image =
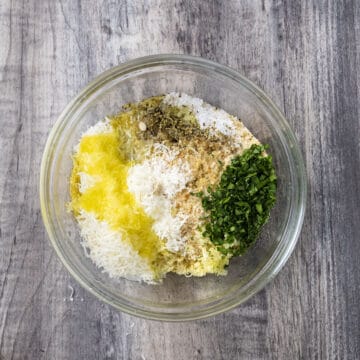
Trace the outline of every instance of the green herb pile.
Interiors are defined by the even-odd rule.
[[[126,104],[123,108],[125,111],[132,110],[135,118],[139,118],[146,125],[146,130],[140,133],[145,140],[154,139],[161,142],[168,141],[172,143],[176,143],[182,140],[204,135],[205,132],[201,130],[198,122],[195,116],[189,108],[185,106],[178,107],[176,106],[172,106],[162,103],[164,96],[155,96],[136,104]]]
[[[241,155],[234,158],[229,166],[225,168],[218,186],[213,190],[209,188],[207,194],[201,193],[197,194],[202,200],[202,204],[207,214],[204,220],[204,230],[203,235],[211,240],[223,254],[229,254],[236,256],[243,254],[257,238],[262,227],[268,220],[270,211],[275,202],[276,184],[276,176],[271,156],[264,156],[264,152],[267,147],[260,145],[253,145]]]

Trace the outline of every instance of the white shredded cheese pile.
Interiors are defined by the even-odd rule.
[[[138,252],[132,248],[130,244],[122,239],[122,233],[111,230],[109,226],[106,222],[97,220],[95,214],[84,211],[81,211],[77,218],[81,230],[82,244],[87,255],[94,261],[97,266],[102,268],[112,277],[125,277],[131,280],[144,281],[148,283],[152,282],[154,278],[154,274],[146,260],[139,256]]]
[[[190,96],[184,93],[171,92],[165,96],[163,102],[169,105],[176,106],[186,106],[190,108],[194,114],[198,121],[201,128],[203,129],[208,128],[212,131],[218,131],[225,135],[232,136],[236,134],[236,129],[234,125],[234,118],[229,114],[222,109],[218,109],[211,105],[205,102],[201,99]]]
[[[154,220],[153,229],[156,234],[162,239],[166,240],[166,248],[171,251],[179,251],[185,243],[185,239],[181,235],[181,229],[187,218],[186,216],[181,214],[176,216],[171,215],[172,202],[172,198],[185,187],[190,178],[190,169],[188,163],[182,163],[178,161],[174,166],[169,163],[175,158],[176,153],[163,145],[159,144],[154,149],[163,151],[162,156],[156,155],[130,168],[128,173],[127,182],[129,191],[133,193],[136,199],[143,207],[146,214]]]
[[[107,117],[105,117],[104,120],[98,122],[87,130],[83,135],[84,136],[88,136],[100,134],[110,133],[114,130],[113,129],[110,123],[110,119]]]

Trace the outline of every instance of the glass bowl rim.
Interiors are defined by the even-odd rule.
[[[268,96],[256,85],[236,71],[228,67],[200,57],[175,54],[159,54],[137,58],[111,68],[97,76],[74,97],[61,113],[51,130],[46,143],[41,163],[40,178],[40,203],[42,216],[50,241],[58,256],[69,272],[81,286],[101,300],[126,313],[147,319],[169,321],[182,321],[200,319],[215,315],[229,310],[239,305],[261,290],[280,270],[284,265],[294,249],[300,233],[304,217],[306,204],[307,184],[305,168],[300,149],[297,141],[290,127],[281,112]],[[277,120],[271,125],[278,125],[278,131],[284,136],[286,148],[290,156],[291,175],[297,184],[292,190],[292,211],[280,240],[271,256],[244,288],[238,289],[223,301],[213,302],[211,307],[207,306],[191,312],[183,312],[179,311],[175,312],[163,312],[134,307],[130,304],[116,302],[108,298],[101,292],[88,284],[86,280],[69,264],[63,251],[59,245],[53,227],[52,220],[48,213],[47,198],[47,182],[55,140],[62,134],[62,129],[76,111],[91,95],[96,93],[104,85],[117,78],[138,70],[161,65],[187,65],[220,74],[245,87],[261,100],[267,110],[271,112],[272,118]]]

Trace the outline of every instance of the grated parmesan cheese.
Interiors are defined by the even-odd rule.
[[[127,182],[129,191],[133,193],[136,199],[143,207],[146,214],[155,220],[153,227],[154,232],[162,239],[166,240],[166,248],[171,251],[177,251],[181,249],[185,243],[185,239],[181,235],[181,228],[185,222],[187,217],[181,213],[174,217],[171,213],[172,203],[172,198],[185,187],[190,178],[190,169],[188,164],[179,162],[173,166],[169,164],[177,155],[163,144],[159,144],[155,147],[155,151],[163,151],[162,156],[156,155],[130,168],[128,173]]]
[[[229,114],[225,111],[221,109],[218,109],[211,105],[205,102],[201,99],[190,96],[184,93],[179,93],[173,92],[165,95],[163,102],[166,104],[174,106],[186,106],[190,108],[194,114],[197,119],[199,123],[200,128],[204,129],[209,128],[212,133],[218,131],[225,135],[232,136],[236,134],[236,128],[234,124],[234,117]]]
[[[113,131],[113,127],[111,126],[110,119],[107,117],[105,117],[104,120],[98,122],[87,130],[83,135],[84,136],[89,136],[107,133],[111,133]]]
[[[85,211],[81,211],[77,218],[81,231],[82,243],[88,256],[92,259],[97,266],[103,268],[112,278],[125,277],[131,280],[142,281],[149,283],[154,282],[154,273],[145,259],[139,256],[132,246],[123,239],[121,233],[117,231],[113,231],[106,222],[97,220],[95,214]]]

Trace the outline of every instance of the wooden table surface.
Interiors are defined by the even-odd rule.
[[[0,324],[0,358],[7,359],[335,359],[360,359],[360,353],[360,185],[360,129],[360,1],[328,0],[281,1],[275,0],[185,0],[105,1],[95,0],[0,0]],[[181,323],[163,323],[143,320],[121,313],[102,303],[82,289],[70,276],[51,248],[41,219],[38,191],[40,160],[47,136],[58,115],[72,97],[94,77],[112,66],[137,57],[156,53],[186,53],[205,57],[236,69],[264,89],[285,114],[299,140],[306,164],[309,184],[308,207],[301,237],[292,256],[278,276],[266,288],[244,304],[230,312],[200,321]]]

